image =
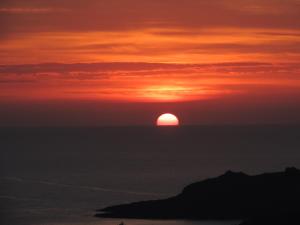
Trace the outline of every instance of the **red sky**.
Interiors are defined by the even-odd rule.
[[[175,112],[184,124],[194,125],[203,124],[288,123],[300,123],[300,0],[294,0],[202,0],[100,0],[2,0],[0,7],[0,125],[141,125],[152,124],[156,116],[164,112]]]

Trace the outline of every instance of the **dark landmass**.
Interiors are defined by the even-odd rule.
[[[300,223],[300,215],[298,210],[298,212],[294,211],[295,212],[274,212],[271,214],[262,215],[253,217],[254,218],[247,219],[239,225],[299,225]]]
[[[281,224],[272,222],[280,222],[280,219],[274,217],[274,215],[280,215],[281,220],[288,221],[286,217],[289,217],[295,221],[300,213],[300,170],[293,168],[287,168],[284,172],[269,173],[252,176],[239,172],[233,172],[229,171],[218,177],[191,184],[184,188],[182,192],[176,196],[167,199],[139,202],[107,207],[98,211],[96,217],[125,218],[172,219],[245,219],[245,222],[241,225],[260,225],[262,220],[266,222],[262,224]]]

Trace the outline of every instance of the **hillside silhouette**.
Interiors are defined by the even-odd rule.
[[[300,220],[299,209],[298,211],[296,210],[291,211],[279,212],[275,210],[274,212],[270,213],[263,213],[259,215],[257,215],[251,218],[247,219],[238,225],[269,225],[267,224],[274,225],[295,225],[300,224]]]
[[[181,193],[176,196],[167,199],[146,201],[107,207],[97,211],[96,217],[129,218],[168,219],[234,219],[260,218],[269,218],[267,215],[275,214],[284,216],[290,213],[294,215],[300,214],[300,170],[293,168],[288,168],[282,172],[268,173],[252,176],[246,174],[241,172],[235,172],[229,171],[218,177],[205,180],[191,184],[185,187]],[[244,225],[257,224],[251,220],[243,222]]]

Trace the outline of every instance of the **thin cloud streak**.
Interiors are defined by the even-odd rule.
[[[67,9],[51,8],[0,8],[0,13],[18,14],[36,14],[53,13],[64,12],[68,12],[71,11]]]
[[[99,62],[134,62],[139,61],[157,63],[181,63],[185,64],[198,63],[233,62],[239,61],[242,62],[252,61],[269,62],[298,62],[300,57],[300,32],[287,29],[285,30],[275,30],[218,28],[204,31],[198,30],[192,34],[188,33],[183,35],[167,34],[163,34],[163,32],[180,32],[185,30],[173,29],[153,29],[139,30],[124,32],[110,32],[48,33],[38,33],[34,35],[26,33],[21,33],[17,36],[3,39],[0,48],[0,63],[3,64],[34,64],[50,62],[78,63]]]

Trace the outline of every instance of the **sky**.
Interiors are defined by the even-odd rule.
[[[222,124],[295,124],[300,122],[300,0],[157,0],[1,0],[0,8],[0,126],[70,126],[151,125],[160,114],[167,112],[175,113],[183,125]]]

